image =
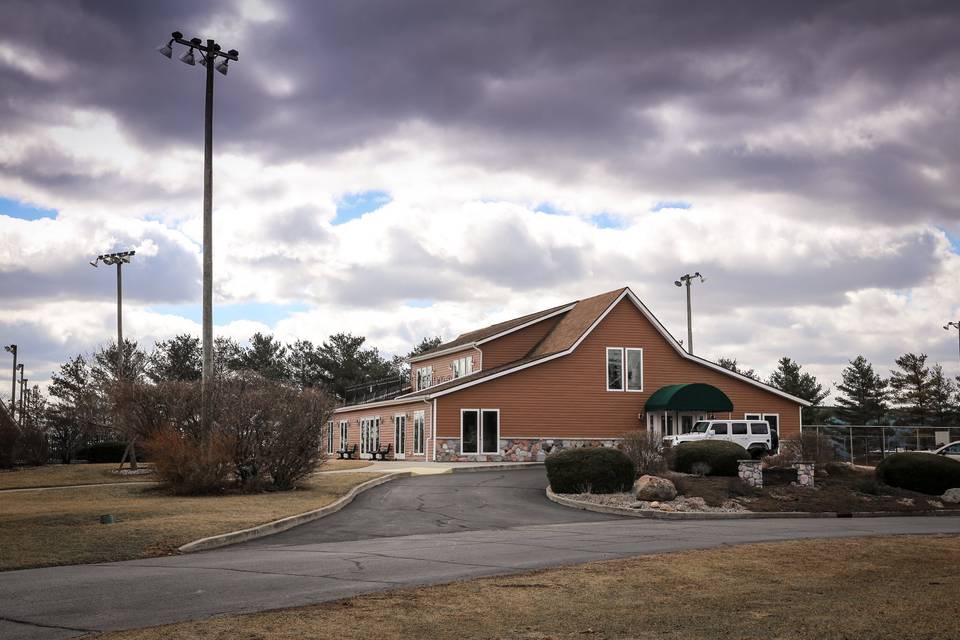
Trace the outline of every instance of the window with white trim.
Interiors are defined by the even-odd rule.
[[[499,409],[461,409],[461,453],[466,454],[499,454]]]
[[[349,421],[345,420],[341,420],[339,423],[339,427],[340,449],[343,450],[347,449],[348,439]]]
[[[643,348],[606,347],[606,387],[608,391],[624,391],[639,392],[643,391]]]
[[[624,382],[623,371],[623,352],[622,348],[607,347],[606,352],[606,387],[608,391],[622,391]]]
[[[473,366],[472,362],[473,360],[472,356],[466,356],[453,361],[450,366],[451,366],[452,377],[455,379],[472,373]]]
[[[417,369],[416,380],[416,390],[426,389],[432,385],[432,380],[433,366],[425,366]]]
[[[626,390],[639,392],[643,390],[643,350],[640,348],[625,348],[626,372]]]
[[[334,421],[330,420],[327,425],[326,440],[326,451],[331,454],[335,452],[334,445]]]

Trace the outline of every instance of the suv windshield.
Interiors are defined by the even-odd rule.
[[[709,423],[705,421],[701,421],[696,423],[692,428],[691,433],[705,433],[709,427]]]

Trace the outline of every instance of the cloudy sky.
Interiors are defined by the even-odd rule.
[[[704,3],[679,10],[670,2],[229,1],[173,2],[2,0],[0,15],[0,343],[18,342],[31,379],[44,380],[63,358],[110,341],[116,329],[113,271],[86,264],[99,253],[135,248],[135,262],[125,270],[125,332],[145,344],[182,331],[199,334],[203,72],[155,53],[174,29],[240,50],[240,60],[215,81],[215,331],[243,340],[257,330],[320,342],[338,330],[360,333],[386,353],[404,353],[424,335],[451,337],[464,330],[629,284],[675,336],[685,336],[684,296],[672,281],[695,269],[708,277],[694,288],[695,347],[705,357],[729,356],[767,375],[780,355],[791,355],[827,382],[838,380],[844,362],[861,352],[885,372],[904,351],[922,351],[959,374],[956,337],[940,327],[960,315],[960,10],[953,2]]]

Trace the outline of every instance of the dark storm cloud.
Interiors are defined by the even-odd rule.
[[[421,120],[484,142],[461,150],[463,160],[557,177],[586,164],[600,165],[627,184],[673,192],[718,189],[800,194],[834,216],[837,209],[862,218],[957,220],[957,208],[947,186],[957,181],[958,133],[955,108],[960,26],[956,4],[943,2],[704,3],[694,6],[663,2],[509,2],[457,3],[453,2],[274,2],[281,19],[257,24],[226,46],[241,49],[241,59],[226,79],[217,77],[218,145],[272,161],[296,159],[362,145],[411,120]],[[59,81],[38,80],[5,68],[0,75],[4,95],[19,98],[0,102],[0,130],[22,127],[38,104],[106,108],[146,147],[199,146],[202,72],[160,58],[152,48],[176,27],[191,35],[202,25],[242,13],[228,2],[6,2],[0,12],[10,42],[49,51],[69,68]],[[866,91],[851,112],[926,106],[933,95],[943,104],[907,126],[902,139],[851,149],[815,148],[800,152],[774,141],[746,144],[747,137],[775,123],[830,127],[816,112],[843,91]],[[669,127],[653,114],[664,105],[684,109],[701,149],[695,152],[671,144]],[[943,172],[939,187],[920,176],[923,165]],[[270,80],[289,80],[289,93],[270,95]],[[10,170],[31,184],[43,178],[23,168]]]

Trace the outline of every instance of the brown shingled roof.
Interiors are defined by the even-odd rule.
[[[520,366],[566,350],[573,346],[590,327],[626,289],[622,288],[572,303],[574,307],[565,313],[555,327],[524,357],[491,369],[486,369],[400,397],[413,399],[494,375],[502,371]],[[445,346],[437,347],[444,349],[482,339],[520,325],[563,308],[569,304],[542,311],[463,335]],[[500,327],[498,330],[484,333],[483,337],[471,337],[460,343],[461,338],[486,332],[494,327]]]
[[[418,360],[435,353],[479,341],[509,330],[540,318],[548,316],[574,303],[569,303],[540,311],[461,334],[453,340],[439,345],[431,350],[417,355]]]

